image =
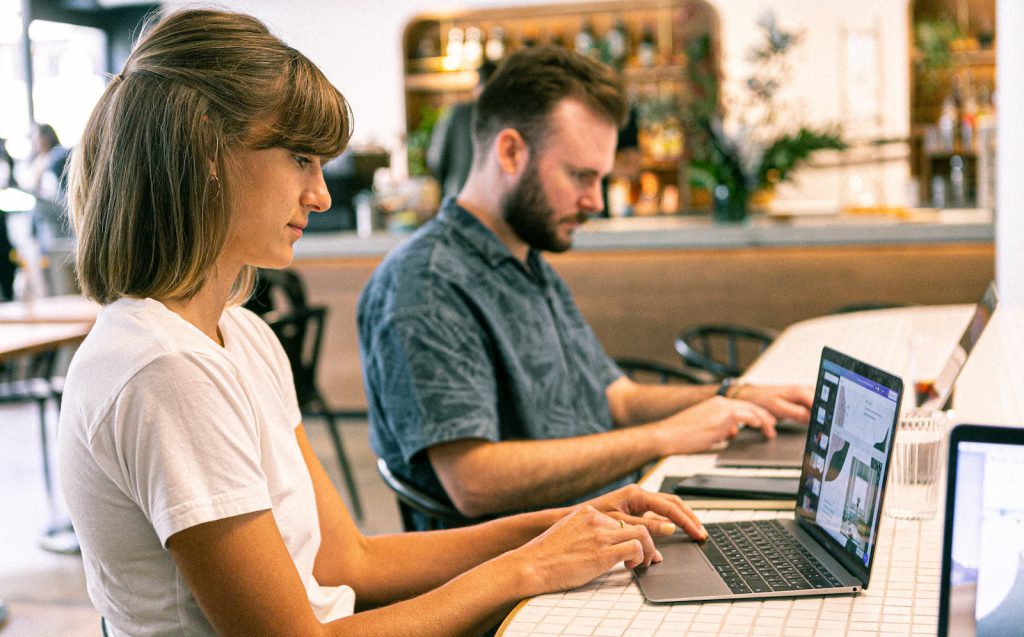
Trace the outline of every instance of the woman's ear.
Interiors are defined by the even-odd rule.
[[[522,136],[518,131],[512,128],[504,128],[497,135],[493,146],[501,172],[508,175],[518,175],[529,162],[529,148]]]

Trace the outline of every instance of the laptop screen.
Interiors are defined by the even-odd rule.
[[[998,297],[994,281],[987,288],[961,337],[948,358],[942,370],[933,382],[917,383],[915,387],[917,405],[924,408],[938,410],[943,409],[953,390],[954,384],[967,360],[992,316],[998,303]]]
[[[986,637],[1019,634],[1024,624],[1024,431],[998,427],[959,426],[951,436],[950,465],[944,548],[940,634]]]
[[[903,387],[899,378],[825,347],[818,376],[796,508],[796,516],[802,527],[821,541],[834,557],[866,583],[874,551],[887,470],[892,454],[892,444]]]

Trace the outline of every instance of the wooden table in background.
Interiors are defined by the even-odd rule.
[[[44,297],[28,301],[14,301],[0,303],[0,324],[13,323],[84,323],[93,324],[101,308],[99,304],[80,295],[63,295],[61,296]]]
[[[48,351],[69,345],[74,345],[82,341],[91,329],[92,323],[76,322],[78,323],[0,323],[0,361],[20,356]]]

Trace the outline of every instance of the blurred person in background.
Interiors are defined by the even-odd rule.
[[[457,195],[465,183],[471,168],[474,154],[471,131],[471,124],[473,105],[488,80],[497,68],[496,63],[486,59],[478,69],[478,82],[473,90],[472,99],[455,104],[439,119],[432,132],[427,152],[426,162],[431,173],[441,184],[441,200]]]
[[[50,124],[38,124],[33,133],[34,156],[31,173],[32,185],[31,190],[37,201],[33,214],[33,233],[39,243],[42,253],[46,255],[56,237],[66,237],[70,235],[70,225],[67,218],[65,166],[70,152],[61,143],[56,131]]]

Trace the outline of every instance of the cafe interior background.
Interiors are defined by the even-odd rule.
[[[990,279],[997,278],[1005,305],[1023,301],[1024,183],[1014,172],[1024,161],[1019,112],[1024,104],[1024,4],[1011,0],[865,0],[855,3],[798,0],[620,0],[547,4],[510,0],[336,2],[331,0],[225,0],[215,5],[252,13],[318,64],[352,104],[356,125],[350,151],[325,169],[336,202],[297,246],[296,270],[305,278],[312,299],[330,308],[319,383],[334,407],[364,408],[353,313],[358,292],[383,254],[432,214],[440,194],[422,159],[431,127],[446,108],[470,96],[478,64],[531,42],[557,42],[583,49],[620,68],[636,114],[638,131],[630,169],[609,181],[606,213],[581,230],[574,251],[550,259],[571,287],[609,353],[677,363],[672,337],[685,323],[730,322],[777,329],[851,303],[974,303]],[[65,146],[73,148],[108,77],[119,69],[145,15],[160,6],[123,0],[0,0],[0,134],[15,162],[14,177],[26,177],[32,164],[31,121],[53,124]],[[95,634],[78,557],[43,553],[33,539],[45,522],[33,411],[0,405],[5,441],[0,447],[0,484],[6,504],[0,528],[0,595],[13,611],[1,634]],[[363,422],[343,428],[369,510],[366,525],[370,531],[398,530],[394,501],[375,473]],[[68,291],[73,284],[65,262],[73,243],[58,236],[47,246],[50,268],[65,275],[51,278],[49,291],[23,275],[17,283],[20,296]],[[774,140],[796,140],[801,129],[819,137],[820,152],[804,137],[806,155],[754,176],[752,167]],[[738,187],[723,175],[733,166],[714,151],[732,148],[750,179]],[[3,212],[12,241],[30,240],[23,213]],[[712,124],[715,136],[695,132],[699,114]],[[748,190],[737,205],[735,189]]]

